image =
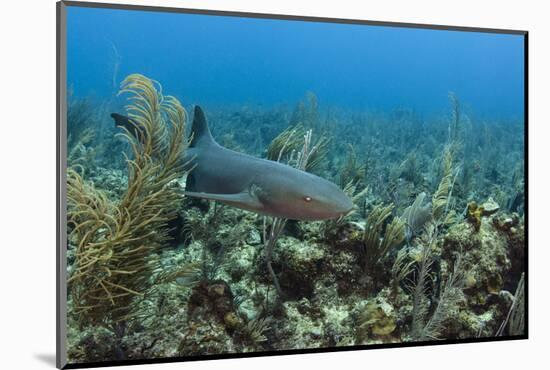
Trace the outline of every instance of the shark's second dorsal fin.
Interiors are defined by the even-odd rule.
[[[194,117],[192,127],[192,133],[193,137],[189,147],[205,146],[206,145],[215,144],[214,140],[209,129],[203,110],[197,105],[194,110]]]

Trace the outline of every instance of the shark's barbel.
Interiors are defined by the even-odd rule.
[[[353,204],[341,189],[331,182],[317,176],[278,162],[257,158],[227,149],[216,143],[211,134],[204,113],[200,107],[195,106],[192,129],[193,135],[192,142],[186,152],[186,157],[191,159],[193,167],[187,178],[185,195],[218,201],[232,206],[266,215],[297,220],[322,220],[340,217],[351,211]],[[116,125],[127,127],[129,118],[113,113]]]

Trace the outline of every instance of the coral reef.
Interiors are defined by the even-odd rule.
[[[184,197],[185,182],[186,112],[177,99],[163,96],[157,83],[140,75],[130,75],[121,88],[131,98],[127,113],[139,129],[115,136],[112,128],[107,129],[95,112],[104,112],[104,106],[94,107],[93,102],[75,100],[71,106],[68,184],[69,218],[68,274],[69,278],[69,359],[74,362],[182,356],[434,340],[520,335],[525,332],[525,239],[522,122],[478,121],[469,117],[456,95],[450,94],[450,116],[426,121],[407,109],[383,113],[323,111],[317,97],[311,92],[294,108],[212,107],[208,109],[213,135],[227,147],[310,171],[338,183],[355,204],[355,209],[340,219],[306,222],[269,218],[213,202]]]

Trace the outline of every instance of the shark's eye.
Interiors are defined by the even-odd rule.
[[[313,199],[311,197],[307,196],[305,198],[304,196],[304,200],[307,202],[309,202]]]

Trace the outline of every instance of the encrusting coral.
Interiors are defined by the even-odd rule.
[[[474,227],[476,231],[479,231],[481,224],[481,218],[484,214],[484,210],[483,206],[479,206],[474,202],[472,202],[468,204],[467,211],[467,217]]]

